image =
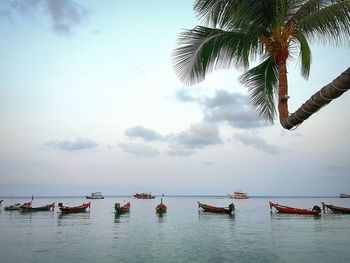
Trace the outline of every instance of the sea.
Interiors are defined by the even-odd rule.
[[[17,211],[4,211],[4,206],[18,202],[28,202],[31,198],[5,198],[0,211],[0,263],[30,262],[34,263],[79,262],[89,263],[130,262],[318,262],[350,262],[350,215],[324,213],[320,216],[294,215],[278,214],[270,211],[269,201],[301,208],[311,208],[315,205],[321,206],[322,201],[335,205],[350,207],[350,199],[345,199],[326,197],[255,197],[245,200],[234,200],[218,196],[165,196],[162,201],[168,206],[168,211],[163,217],[155,213],[155,207],[160,201],[160,196],[153,200],[138,200],[131,197],[107,197],[102,200],[91,200],[91,210],[85,213],[62,215],[57,207],[50,212],[21,213]],[[82,197],[44,197],[34,198],[33,207],[53,202],[74,206],[88,201]],[[199,212],[197,201],[217,206],[227,206],[233,202],[236,208],[235,215],[214,214]],[[131,210],[129,214],[114,216],[114,202],[126,203],[131,201]]]

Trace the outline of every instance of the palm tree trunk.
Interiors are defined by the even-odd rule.
[[[317,92],[298,109],[297,111],[286,117],[283,111],[283,119],[280,115],[280,120],[282,127],[289,130],[296,126],[301,124],[305,120],[307,119],[313,114],[332,101],[332,100],[337,98],[350,89],[350,67],[330,83],[325,86]],[[288,112],[288,105],[287,110]]]
[[[289,115],[288,108],[288,87],[287,76],[286,59],[280,59],[278,63],[279,82],[278,99],[278,109],[280,122],[283,127],[283,122],[287,119]]]

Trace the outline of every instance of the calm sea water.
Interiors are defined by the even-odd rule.
[[[140,200],[124,197],[109,197],[103,200],[92,200],[91,212],[79,214],[61,215],[56,207],[55,212],[40,212],[24,214],[14,211],[5,211],[0,207],[0,262],[8,263],[17,262],[52,262],[102,262],[275,262],[349,262],[350,250],[350,215],[323,214],[319,217],[307,216],[270,214],[268,203],[269,200],[283,204],[305,208],[309,208],[324,201],[343,206],[350,207],[350,199],[327,198],[252,198],[247,200],[232,200],[216,197],[164,197],[164,202],[168,207],[168,212],[163,218],[156,214],[154,208],[160,201],[159,197],[154,200]],[[219,206],[225,206],[234,201],[237,210],[234,216],[199,213],[197,207],[197,200]],[[77,205],[87,201],[83,198],[36,198],[32,206],[38,206],[53,202],[60,202]],[[131,214],[114,217],[113,209],[115,201],[124,202],[131,201]],[[25,199],[5,199],[3,207],[11,203],[28,201]]]

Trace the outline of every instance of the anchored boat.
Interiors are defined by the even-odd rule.
[[[332,205],[327,204],[323,202],[322,201],[322,206],[324,211],[326,211],[326,208],[334,213],[341,214],[350,214],[350,208],[346,208]]]
[[[130,212],[130,206],[131,206],[130,202],[127,202],[124,206],[120,206],[120,203],[115,203],[115,211],[116,215],[124,214]]]
[[[87,195],[86,198],[87,199],[104,199],[104,197],[101,192],[92,192],[91,195]]]
[[[231,193],[233,194],[228,194],[228,197],[232,199],[248,199],[249,197],[247,193],[243,192],[236,192],[238,191]]]
[[[45,206],[35,207],[30,206],[24,207],[20,207],[19,211],[20,210],[22,212],[29,212],[46,211],[50,211],[52,210],[53,212],[55,205],[55,203],[50,203],[52,204],[43,205]]]
[[[157,205],[155,209],[156,211],[156,213],[161,214],[163,214],[167,212],[167,208],[166,205],[163,204],[163,200],[161,197],[161,203]]]
[[[310,215],[320,215],[321,211],[321,209],[319,206],[315,205],[312,210],[307,209],[303,209],[291,207],[283,205],[281,205],[277,203],[273,203],[270,201],[269,200],[270,209],[274,208],[276,209],[278,213],[291,214]]]
[[[198,200],[198,206],[201,211],[206,212],[217,213],[226,214],[230,214],[234,213],[235,209],[235,207],[233,203],[232,203],[227,207],[218,207],[206,204],[200,203]]]
[[[66,206],[62,206],[64,205],[62,203],[58,203],[59,209],[60,209],[62,213],[77,213],[86,212],[87,208],[90,208],[90,202],[88,203],[83,203],[82,205],[70,207]]]
[[[151,195],[151,193],[147,194],[149,193],[136,193],[134,196],[135,198],[140,199],[155,199],[155,196]]]

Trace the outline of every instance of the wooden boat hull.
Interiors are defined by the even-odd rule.
[[[326,203],[322,202],[323,209],[325,212],[325,208],[329,209],[330,210],[334,213],[341,214],[350,214],[350,208],[346,208],[332,205],[324,204]]]
[[[61,202],[59,205],[59,209],[60,209],[62,213],[66,214],[71,213],[81,213],[86,212],[87,208],[91,207],[90,206],[90,203],[85,203],[79,206],[72,207],[62,206]]]
[[[4,209],[4,210],[9,211],[16,211],[20,210],[20,206],[21,208],[20,204],[16,204],[14,205],[6,206]]]
[[[234,211],[235,210],[233,204],[230,205],[230,207],[217,207],[205,204],[198,202],[198,205],[200,209],[204,212],[214,213],[225,214],[232,214]]]
[[[158,207],[157,205],[156,209],[156,213],[161,214],[163,214],[167,212],[167,207]]]
[[[116,205],[118,204],[116,202],[115,209],[115,213],[118,215],[125,214],[130,212],[130,206],[131,206],[129,202],[127,204],[121,207],[117,207]]]
[[[269,202],[270,206],[270,209],[274,208],[276,209],[278,213],[286,214],[290,214],[307,215],[320,215],[321,211],[321,209],[317,210],[302,209],[286,206],[275,203],[277,204],[275,204],[271,202]]]
[[[161,203],[157,205],[155,209],[156,211],[156,213],[161,214],[163,214],[167,212],[167,206],[163,204],[163,199],[161,199]]]
[[[51,211],[51,210],[53,211],[55,206],[53,202],[52,204],[44,205],[46,206],[36,207],[26,207],[20,208],[20,211],[23,212],[30,212],[47,211]]]

